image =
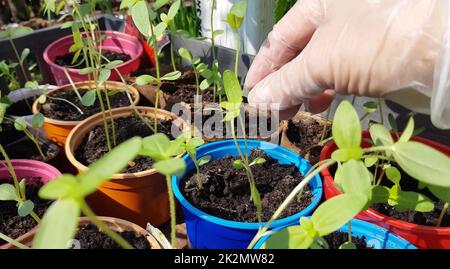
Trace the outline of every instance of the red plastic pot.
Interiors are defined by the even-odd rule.
[[[39,161],[29,160],[15,159],[17,160],[11,160],[14,170],[16,174],[19,179],[33,177],[40,177],[42,182],[46,183],[62,175],[57,169],[50,165]],[[11,178],[9,171],[5,165],[7,165],[3,160],[0,165],[0,178]],[[29,238],[33,236],[35,228],[30,231],[15,240],[22,243],[29,241]],[[4,244],[0,245],[0,249],[15,248],[10,244]]]
[[[125,22],[125,33],[126,33],[135,37],[139,39],[145,51],[145,53],[148,58],[152,64],[153,65],[155,65],[156,61],[154,52],[153,47],[149,45],[145,39],[141,38],[139,31],[135,25],[133,21],[131,16],[127,16]]]
[[[111,31],[106,31],[102,32],[106,37],[102,44],[102,50],[108,50],[127,54],[131,56],[130,60],[117,66],[118,71],[125,76],[137,70],[140,65],[140,58],[143,53],[143,47],[140,41],[136,37],[123,33]],[[56,57],[67,54],[73,42],[72,34],[57,40],[49,45],[44,52],[43,56],[46,63],[49,65],[57,85],[64,85],[70,83],[64,71],[64,67],[56,64],[55,61]],[[74,82],[84,81],[88,80],[88,75],[83,75],[79,74],[79,69],[71,68],[67,68],[68,73]],[[109,80],[115,81],[119,81],[120,77],[115,70],[112,70]]]
[[[374,210],[370,209],[360,213],[357,217],[357,219],[367,221],[384,228],[404,238],[416,246],[420,248],[445,249],[450,248],[450,228],[446,227],[439,228],[415,224],[403,221],[386,216]],[[340,191],[334,184],[334,179],[328,168],[322,171],[324,192],[325,196],[327,200],[342,193]],[[446,146],[424,138],[418,137],[413,137],[411,140],[425,144],[449,156],[450,156],[450,147]],[[320,161],[330,159],[333,152],[337,149],[337,145],[332,141],[323,148],[320,157]],[[367,131],[363,131],[363,138],[370,139],[370,133]],[[364,147],[369,147],[370,145],[363,140],[362,145]]]

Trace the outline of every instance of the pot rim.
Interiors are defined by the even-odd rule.
[[[435,227],[422,225],[408,222],[384,215],[373,209],[369,209],[360,213],[365,214],[370,217],[376,220],[398,229],[414,231],[420,231],[421,233],[444,235],[450,235],[450,227]],[[447,151],[447,156],[450,152],[450,147],[444,145],[434,141],[421,137],[414,136],[411,140],[422,143],[432,147],[440,151]],[[325,145],[321,153],[320,158],[321,161],[329,158],[334,151],[336,147],[336,145],[332,139],[330,142]],[[337,192],[341,193],[334,185],[334,178],[327,167],[321,172],[324,181],[331,183],[332,189]],[[370,132],[366,130],[362,132],[364,138],[370,138]],[[326,184],[324,184],[324,188],[326,188]]]
[[[136,88],[130,85],[123,84],[122,82],[111,81],[107,81],[102,85],[100,86],[102,91],[109,90],[113,90],[110,88],[114,88],[122,92],[126,92],[127,87],[134,100],[132,105],[136,106],[140,100],[140,95]],[[45,122],[51,124],[65,126],[74,126],[78,124],[84,120],[78,121],[67,121],[52,119],[44,116]],[[77,82],[73,84],[78,88],[81,87],[87,87],[88,89],[92,89],[96,87],[94,81],[85,81],[81,82]],[[68,84],[57,87],[56,89],[51,90],[46,94],[51,94],[60,91],[72,90],[72,84]],[[32,111],[34,115],[40,113],[41,108],[41,104],[36,99],[32,106]]]
[[[82,136],[80,130],[86,126],[84,125],[89,125],[89,130],[82,133],[86,134],[96,126],[101,125],[102,119],[101,113],[98,113],[88,118],[81,122],[76,126],[72,130],[67,138],[67,141],[64,147],[67,157],[70,163],[75,166],[78,170],[83,171],[88,170],[88,167],[79,162],[75,157],[72,147],[73,140],[75,136]],[[135,173],[121,173],[115,174],[110,178],[114,180],[127,179],[133,179],[140,178],[159,173],[153,168],[147,170]],[[180,122],[179,123],[175,123],[181,131],[185,131],[188,126],[182,119],[178,117],[174,114],[165,110],[158,109],[158,116],[162,118],[169,118],[173,122],[177,121],[179,118]],[[121,108],[112,109],[113,117],[115,119],[122,116],[121,114],[125,114],[133,113],[132,107],[123,107]],[[142,116],[154,118],[153,117],[154,108],[138,106],[135,108],[139,111],[152,112]],[[176,157],[180,158],[184,153]]]
[[[127,65],[131,62],[137,61],[143,53],[143,47],[141,43],[138,38],[128,34],[122,32],[116,31],[98,31],[103,34],[109,37],[114,38],[118,38],[122,37],[128,39],[137,45],[137,49],[138,51],[136,55],[135,55],[129,60],[121,64],[116,66],[117,69],[121,68]],[[62,69],[66,67],[64,67],[57,64],[49,58],[49,51],[51,50],[62,42],[73,39],[73,35],[67,35],[56,40],[46,47],[43,54],[44,61],[52,68]],[[79,73],[80,69],[74,68],[66,68],[69,73],[72,72]]]
[[[195,215],[205,221],[213,223],[221,226],[238,229],[252,230],[260,228],[260,223],[254,222],[251,223],[234,221],[223,219],[209,214],[192,205],[180,191],[179,184],[183,178],[174,177],[173,175],[172,180],[173,191],[175,196],[182,206],[185,207]],[[319,204],[323,195],[323,188],[322,181],[318,173],[313,179],[317,185],[315,188],[316,192],[312,201],[307,207],[299,212],[287,217],[275,220],[270,227],[272,228],[286,225],[299,218],[312,212]],[[249,147],[253,143],[263,149],[265,145],[270,148],[276,149],[280,155],[290,161],[299,168],[299,164],[291,161],[291,160],[298,159],[303,160],[310,166],[309,162],[302,157],[288,149],[268,142],[257,140],[247,140]],[[223,140],[210,143],[200,146],[198,150],[228,146],[234,146],[233,140]],[[187,163],[192,162],[188,154],[183,157],[183,158]],[[238,144],[243,147],[244,143],[244,139],[238,139]],[[261,225],[264,225],[268,222],[262,222]],[[199,153],[199,157],[203,156]],[[183,177],[187,174],[187,170]]]

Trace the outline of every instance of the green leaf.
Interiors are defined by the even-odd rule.
[[[100,72],[98,80],[99,80],[99,83],[102,83],[106,81],[110,78],[111,74],[111,70],[109,69],[101,69]]]
[[[27,124],[24,118],[22,117],[15,119],[14,125],[15,129],[19,131],[23,131],[27,128]]]
[[[169,2],[169,0],[156,0],[153,5],[153,8],[155,11],[160,9],[162,7],[168,4]]]
[[[332,160],[334,160],[340,162],[345,162],[352,159],[357,160],[361,159],[362,156],[364,152],[363,151],[361,148],[357,148],[353,149],[339,149],[332,153]]]
[[[176,0],[171,6],[168,11],[167,15],[170,20],[173,20],[177,14],[180,8],[181,2],[180,0]]]
[[[40,226],[33,241],[33,249],[64,249],[69,247],[69,241],[74,237],[78,223],[80,212],[80,210],[78,202],[74,200],[58,200],[52,204],[45,214],[41,221]]]
[[[122,0],[120,4],[120,10],[124,9],[128,9],[132,8],[132,6],[139,0]]]
[[[41,128],[43,126],[45,119],[45,118],[42,113],[38,113],[34,115],[32,119],[32,127],[35,128]]]
[[[314,235],[312,236],[305,231],[302,226],[296,225],[298,226],[291,226],[274,233],[265,242],[261,247],[261,249],[308,249],[314,241]]]
[[[434,204],[430,199],[423,195],[415,192],[410,192],[398,191],[397,196],[395,199],[389,198],[396,201],[395,209],[402,211],[405,210],[413,210],[417,212],[430,212],[434,210]]]
[[[407,125],[403,133],[399,139],[399,142],[408,142],[411,138],[414,132],[415,125],[414,123],[414,119],[411,117],[409,120]]]
[[[376,146],[380,146],[384,145],[385,146],[389,146],[394,144],[394,141],[390,133],[383,125],[377,124],[373,124],[370,128],[370,133],[372,140]]]
[[[233,162],[233,166],[234,168],[239,170],[244,168],[243,162],[240,160],[236,160]]]
[[[372,180],[372,176],[362,161],[350,160],[342,165],[340,168],[340,171],[336,178],[335,175],[335,183],[346,193],[353,193],[362,195],[366,197],[366,200],[371,200],[372,191],[371,187]]]
[[[31,89],[35,89],[38,88],[39,84],[37,81],[27,81],[25,84],[25,88]]]
[[[364,162],[366,166],[367,167],[369,168],[373,166],[377,163],[379,159],[375,157],[366,157],[364,160]]]
[[[185,171],[186,167],[186,163],[183,160],[179,159],[170,159],[168,160],[160,161],[154,164],[154,168],[161,174],[167,176],[176,176],[181,177]]]
[[[28,200],[27,200],[22,203],[19,204],[18,209],[18,214],[20,217],[24,217],[29,215],[34,209],[34,204],[32,201]]]
[[[79,70],[79,74],[84,75],[85,75],[95,72],[96,69],[91,67],[85,67],[87,68],[83,68]]]
[[[38,103],[42,104],[46,103],[47,97],[44,93],[43,95],[39,96],[38,101]]]
[[[19,185],[20,193],[24,193],[25,195],[26,191],[26,180],[24,177],[19,183]]]
[[[20,58],[21,62],[24,62],[25,60],[28,56],[30,52],[30,49],[26,48],[22,51]]]
[[[446,187],[441,187],[429,185],[428,188],[431,192],[434,195],[442,201],[448,203],[450,203],[450,188]]]
[[[39,196],[43,199],[54,200],[62,198],[77,197],[78,192],[77,194],[76,190],[81,188],[79,183],[75,176],[69,174],[65,174],[60,177],[45,184],[39,191]]]
[[[96,100],[96,91],[94,90],[88,90],[82,97],[82,102],[83,106],[89,107],[93,105],[95,105],[94,104]]]
[[[261,165],[265,163],[266,161],[267,160],[261,157],[257,157],[259,158],[254,159],[250,165]]]
[[[383,203],[387,203],[389,199],[390,195],[390,189],[384,186],[374,186],[372,189],[372,198],[370,202],[373,204]]]
[[[202,166],[210,162],[212,158],[210,155],[206,155],[208,156],[204,156],[199,159],[198,158],[197,164],[198,162],[198,166]]]
[[[190,63],[192,64],[193,60],[192,61],[192,57],[190,53],[187,49],[183,48],[180,48],[178,51],[179,55],[185,59]]]
[[[377,111],[378,107],[378,103],[373,101],[370,101],[363,104],[365,110],[369,113],[373,113]]]
[[[123,61],[121,60],[116,60],[112,61],[106,64],[105,67],[107,69],[113,69],[119,65],[123,64]]]
[[[392,167],[392,166],[385,169],[386,177],[395,184],[398,185],[400,184],[401,177],[401,173],[400,172],[396,167]]]
[[[362,138],[361,127],[358,116],[355,110],[352,106],[350,102],[344,100],[339,106],[335,114],[332,130],[333,138],[335,142],[340,149],[349,149],[360,148]]]
[[[18,201],[19,199],[16,195],[16,191],[15,187],[11,184],[1,184],[0,187],[0,201]]]
[[[146,2],[142,0],[138,1],[137,1],[131,9],[131,13],[133,21],[140,33],[146,37],[147,38],[151,36],[151,24],[149,16],[148,8]]]
[[[217,37],[223,34],[225,32],[222,30],[215,30],[213,33],[213,38]]]
[[[12,34],[11,38],[14,38],[26,35],[33,33],[33,29],[29,27],[23,27],[22,26],[12,29]]]
[[[410,142],[400,142],[393,145],[392,148],[393,155],[395,160],[406,173],[412,177],[427,184],[445,187],[450,187],[450,158],[444,154],[432,148],[421,143],[409,141]]]
[[[162,36],[165,31],[166,30],[168,25],[166,23],[162,22],[160,23],[153,28],[153,34],[157,37]]]
[[[314,226],[318,233],[318,235],[322,237],[331,233],[335,231],[347,223],[360,212],[363,210],[366,205],[367,201],[366,197],[358,194],[351,193],[347,193],[335,197],[325,202],[319,206],[313,214],[311,219],[314,224]],[[337,211],[340,214],[336,214]]]
[[[397,122],[393,114],[391,112],[388,116],[389,123],[393,132],[398,133],[398,127]]]
[[[136,83],[139,86],[144,86],[152,83],[157,80],[155,79],[157,78],[152,77],[154,76],[146,75],[142,75],[138,77],[137,76]]]
[[[234,106],[240,106],[243,100],[243,94],[242,89],[236,76],[233,71],[227,70],[223,73],[223,81],[226,94],[228,102],[234,104]]]
[[[179,79],[181,76],[182,75],[180,71],[175,71],[164,75],[161,79],[162,80],[169,81],[173,81]]]
[[[200,88],[202,91],[207,89],[211,86],[210,85],[207,79],[203,80],[200,84]]]
[[[193,138],[189,140],[186,144],[186,151],[190,152],[191,151],[195,150],[199,147],[203,145],[205,143],[204,140],[198,137],[193,137]]]
[[[128,164],[132,160],[137,156],[142,146],[142,139],[139,137],[134,137],[122,143],[101,158],[101,159],[89,166],[89,169],[85,173],[81,174],[77,177],[83,189],[83,193],[86,195],[90,194],[95,191],[100,184],[115,174],[121,172]]]
[[[240,28],[245,17],[245,15],[247,11],[247,1],[245,0],[241,0],[241,1],[234,3],[230,11],[227,16],[227,21],[230,26],[230,27],[236,31]]]
[[[147,137],[142,140],[142,148],[140,154],[145,156],[149,156],[151,158],[156,161],[160,161],[169,159],[172,156],[167,156],[166,150],[170,147],[170,142],[169,138],[165,135],[161,133],[159,133],[154,135]]]
[[[346,241],[348,242],[343,243],[339,248],[340,249],[346,250],[345,249],[351,250],[355,250],[357,249],[356,245],[352,242]]]

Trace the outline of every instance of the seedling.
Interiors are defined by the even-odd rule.
[[[349,101],[343,101],[337,109],[332,130],[334,140],[339,148],[333,154],[330,160],[325,160],[314,166],[304,179],[293,191],[277,210],[267,224],[258,233],[249,246],[251,248],[267,231],[272,222],[277,219],[287,206],[313,177],[326,167],[337,164],[338,168],[335,174],[335,184],[344,194],[337,197],[321,205],[313,215],[311,221],[302,221],[301,225],[289,231],[295,231],[296,240],[290,232],[284,232],[285,239],[299,247],[306,248],[317,245],[316,237],[321,237],[330,233],[349,221],[360,212],[369,208],[374,203],[386,203],[397,208],[397,210],[413,210],[423,212],[428,212],[434,209],[434,205],[429,198],[420,193],[402,191],[399,183],[401,179],[400,172],[393,166],[394,162],[407,174],[429,188],[436,196],[444,201],[449,202],[448,192],[450,185],[450,158],[438,151],[428,146],[411,140],[414,128],[414,122],[411,118],[406,129],[396,142],[394,141],[390,133],[383,125],[377,124],[371,126],[370,131],[374,145],[368,148],[361,148],[362,137],[359,117]],[[382,168],[388,179],[394,183],[394,187],[390,188],[379,185],[380,178],[367,169],[379,161],[383,161]],[[281,235],[274,237],[273,241],[269,240],[267,244],[276,247]],[[349,241],[341,248],[353,248],[351,241],[351,229],[349,229]]]
[[[67,248],[69,240],[73,238],[76,232],[80,215],[81,212],[90,219],[98,228],[109,236],[122,247],[127,249],[132,248],[130,244],[97,218],[85,201],[86,197],[96,191],[97,187],[113,175],[121,171],[128,165],[129,161],[134,159],[142,149],[142,138],[135,137],[119,145],[89,167],[87,171],[76,176],[70,174],[66,174],[48,183],[41,188],[39,192],[39,196],[44,199],[56,200],[49,208],[45,214],[41,222],[33,243],[33,248],[44,249],[52,249]]]
[[[0,77],[4,77],[8,82],[8,88],[11,90],[15,90],[20,88],[20,84],[16,76],[15,69],[18,65],[18,63],[8,63],[4,60],[3,59],[0,63]]]
[[[202,185],[203,181],[202,182],[200,171],[200,167],[207,163],[211,161],[211,156],[206,156],[202,157],[199,159],[197,159],[197,148],[204,144],[205,143],[203,139],[196,137],[195,137],[186,142],[185,147],[185,151],[188,153],[196,168],[196,170],[197,186],[199,190],[202,189]]]
[[[235,75],[238,76],[239,59],[240,43],[240,36],[239,31],[241,27],[245,17],[247,10],[247,0],[242,0],[235,3],[234,3],[227,16],[227,21],[230,27],[235,31],[236,35],[236,50],[235,71]]]
[[[208,68],[205,64],[201,62],[201,59],[197,58],[193,58],[190,52],[184,48],[180,48],[178,52],[184,59],[188,61],[190,65],[191,65],[195,75],[196,83],[196,95],[199,96],[200,94],[200,90],[206,90],[209,86],[210,85],[200,84],[200,74],[202,74]]]
[[[173,36],[176,32],[175,18],[178,13],[180,9],[181,4],[181,0],[176,0],[171,5],[167,14],[163,13],[160,14],[160,18],[162,22],[163,22],[167,25],[170,30],[171,35]],[[170,42],[170,47],[171,61],[172,67],[174,72],[177,71],[176,65],[175,63],[174,42]]]

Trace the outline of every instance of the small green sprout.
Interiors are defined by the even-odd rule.
[[[200,167],[204,165],[209,162],[210,162],[211,158],[211,156],[204,156],[199,159],[197,159],[197,148],[204,144],[205,143],[203,139],[197,137],[193,137],[186,142],[185,147],[185,151],[188,153],[196,168],[196,173],[197,183],[198,189],[202,189],[202,181],[200,171]]]
[[[179,51],[180,56],[181,56],[186,60],[187,60],[192,67],[195,75],[196,81],[196,96],[200,95],[200,90],[205,90],[210,86],[204,83],[200,84],[200,74],[201,74],[207,70],[207,66],[203,63],[201,61],[199,58],[193,58],[190,52],[184,48],[180,48]]]
[[[236,33],[236,51],[235,70],[235,74],[237,77],[238,73],[239,61],[240,41],[240,37],[239,30],[241,27],[245,17],[247,10],[247,0],[242,0],[235,3],[234,3],[227,16],[227,21],[229,25]]]

